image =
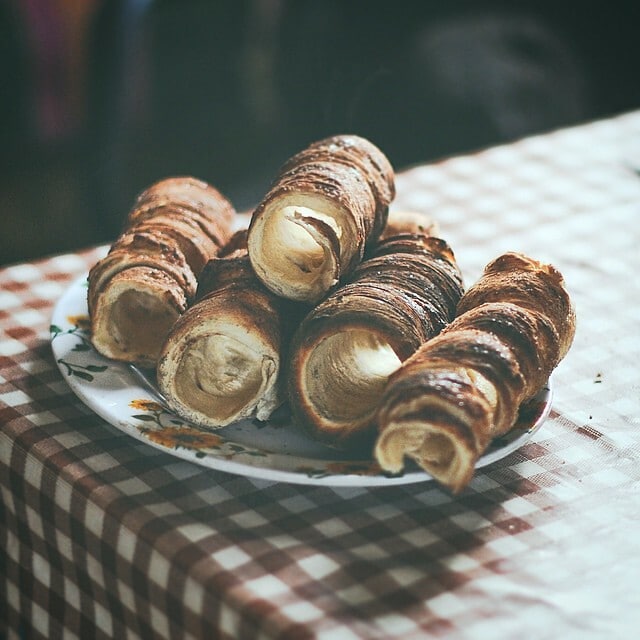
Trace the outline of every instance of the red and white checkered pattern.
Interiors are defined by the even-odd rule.
[[[422,210],[434,217],[454,250],[470,285],[485,264],[504,250],[519,250],[557,265],[564,274],[577,307],[578,330],[574,346],[554,375],[555,406],[545,426],[521,450],[479,472],[466,492],[454,498],[432,483],[380,488],[336,488],[270,483],[216,472],[177,459],[130,438],[103,422],[76,399],[59,373],[50,350],[48,327],[52,306],[73,279],[86,272],[103,248],[10,267],[0,271],[0,638],[230,638],[347,640],[365,638],[630,638],[640,625],[640,296],[640,175],[640,111],[407,171],[399,176],[397,207]]]

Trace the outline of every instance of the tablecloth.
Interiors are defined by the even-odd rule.
[[[523,448],[478,472],[467,490],[455,498],[431,481],[391,487],[331,487],[287,484],[230,475],[176,458],[125,435],[96,416],[73,395],[52,356],[48,328],[52,307],[71,282],[84,273],[104,249],[98,248],[5,268],[0,274],[0,628],[7,638],[231,638],[347,640],[362,638],[631,638],[640,628],[640,111],[532,137],[476,153],[406,170],[399,175],[396,207],[424,211],[438,221],[470,285],[488,261],[509,249],[554,263],[563,273],[577,309],[578,326],[574,346],[555,372],[553,409],[542,429]]]

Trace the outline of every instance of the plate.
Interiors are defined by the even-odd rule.
[[[59,300],[53,312],[50,331],[53,354],[62,374],[75,394],[93,411],[122,432],[177,457],[217,470],[262,479],[292,483],[337,486],[387,486],[427,481],[432,478],[416,466],[408,466],[403,474],[388,476],[370,458],[352,457],[314,441],[298,431],[287,416],[276,413],[267,423],[245,420],[215,431],[206,431],[186,422],[168,410],[154,386],[153,375],[126,364],[102,358],[93,348],[89,339],[89,326],[86,300],[87,282],[84,276],[74,282]],[[528,441],[541,426],[549,413],[551,402],[551,389],[548,385],[521,412],[518,424],[505,436],[495,441],[477,463],[479,468],[504,458]]]

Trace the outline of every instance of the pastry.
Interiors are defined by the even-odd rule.
[[[318,141],[294,156],[285,163],[271,188],[252,215],[248,238],[248,252],[257,276],[271,290],[282,297],[308,303],[316,303],[363,259],[365,248],[375,242],[385,226],[389,204],[395,194],[393,169],[385,155],[368,140],[354,135],[342,135]]]
[[[282,360],[290,332],[290,324],[297,315],[291,304],[275,296],[255,276],[246,252],[246,232],[238,232],[221,256],[210,261],[200,276],[196,301],[177,321],[171,329],[162,347],[157,367],[157,383],[168,405],[177,415],[195,424],[210,428],[218,428],[250,416],[265,421],[283,401]]]
[[[144,366],[154,366],[161,346],[170,328],[192,300],[197,287],[197,277],[209,259],[213,258],[229,237],[234,211],[230,203],[212,186],[190,177],[165,179],[154,184],[141,194],[130,212],[123,232],[112,246],[108,254],[93,267],[89,273],[88,306],[91,323],[91,340],[97,351],[107,357]]]
[[[516,253],[507,253],[490,263],[479,281],[466,292],[459,303],[456,318],[440,335],[425,343],[390,377],[377,412],[378,434],[374,455],[384,470],[396,474],[404,468],[405,458],[413,459],[432,476],[455,493],[461,491],[471,479],[477,462],[493,438],[508,432],[515,425],[520,407],[539,392],[571,345],[575,331],[575,314],[561,274],[553,267]]]
[[[452,252],[445,241],[422,234],[401,234],[381,240],[371,256],[357,267],[349,281],[335,290],[305,317],[294,337],[291,349],[289,384],[290,407],[297,423],[306,427],[313,437],[335,446],[345,446],[370,437],[378,401],[390,374],[425,341],[439,333],[452,319],[463,289],[461,275]]]

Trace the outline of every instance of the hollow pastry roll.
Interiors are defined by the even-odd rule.
[[[377,415],[379,433],[374,454],[382,468],[395,474],[403,468],[405,457],[412,458],[433,477],[454,492],[462,490],[471,479],[476,463],[493,438],[508,432],[516,422],[520,406],[539,392],[553,370],[569,350],[575,331],[575,314],[561,274],[551,265],[543,264],[520,254],[507,253],[490,263],[479,281],[466,292],[459,303],[457,317],[441,334],[425,344],[392,375],[386,388]]]
[[[385,155],[368,140],[354,135],[343,135],[318,141],[286,162],[268,193],[253,213],[248,236],[248,252],[256,274],[268,288],[284,298],[310,303],[318,302],[345,274],[349,274],[363,258],[365,247],[376,241],[386,222],[389,204],[395,194],[393,169]]]
[[[289,385],[290,406],[297,423],[308,428],[314,437],[338,447],[371,438],[376,407],[389,376],[424,342],[440,332],[453,317],[462,292],[462,279],[453,254],[445,241],[422,234],[402,234],[381,241],[370,257],[358,266],[349,282],[336,290],[306,316],[295,335],[291,346]]]
[[[210,261],[201,274],[196,302],[181,316],[169,332],[158,361],[157,372],[158,385],[171,409],[186,420],[208,428],[218,428],[244,418],[255,417],[265,421],[283,401],[282,358],[296,310],[292,304],[279,298],[263,286],[252,270],[242,237],[246,232],[239,232],[232,240],[230,253]]]
[[[124,231],[112,246],[108,254],[93,267],[89,273],[88,306],[91,323],[91,340],[97,351],[108,358],[154,367],[161,346],[170,328],[192,300],[196,290],[198,274],[229,238],[234,211],[230,203],[212,186],[190,177],[178,177],[159,181],[141,194],[130,212]]]

